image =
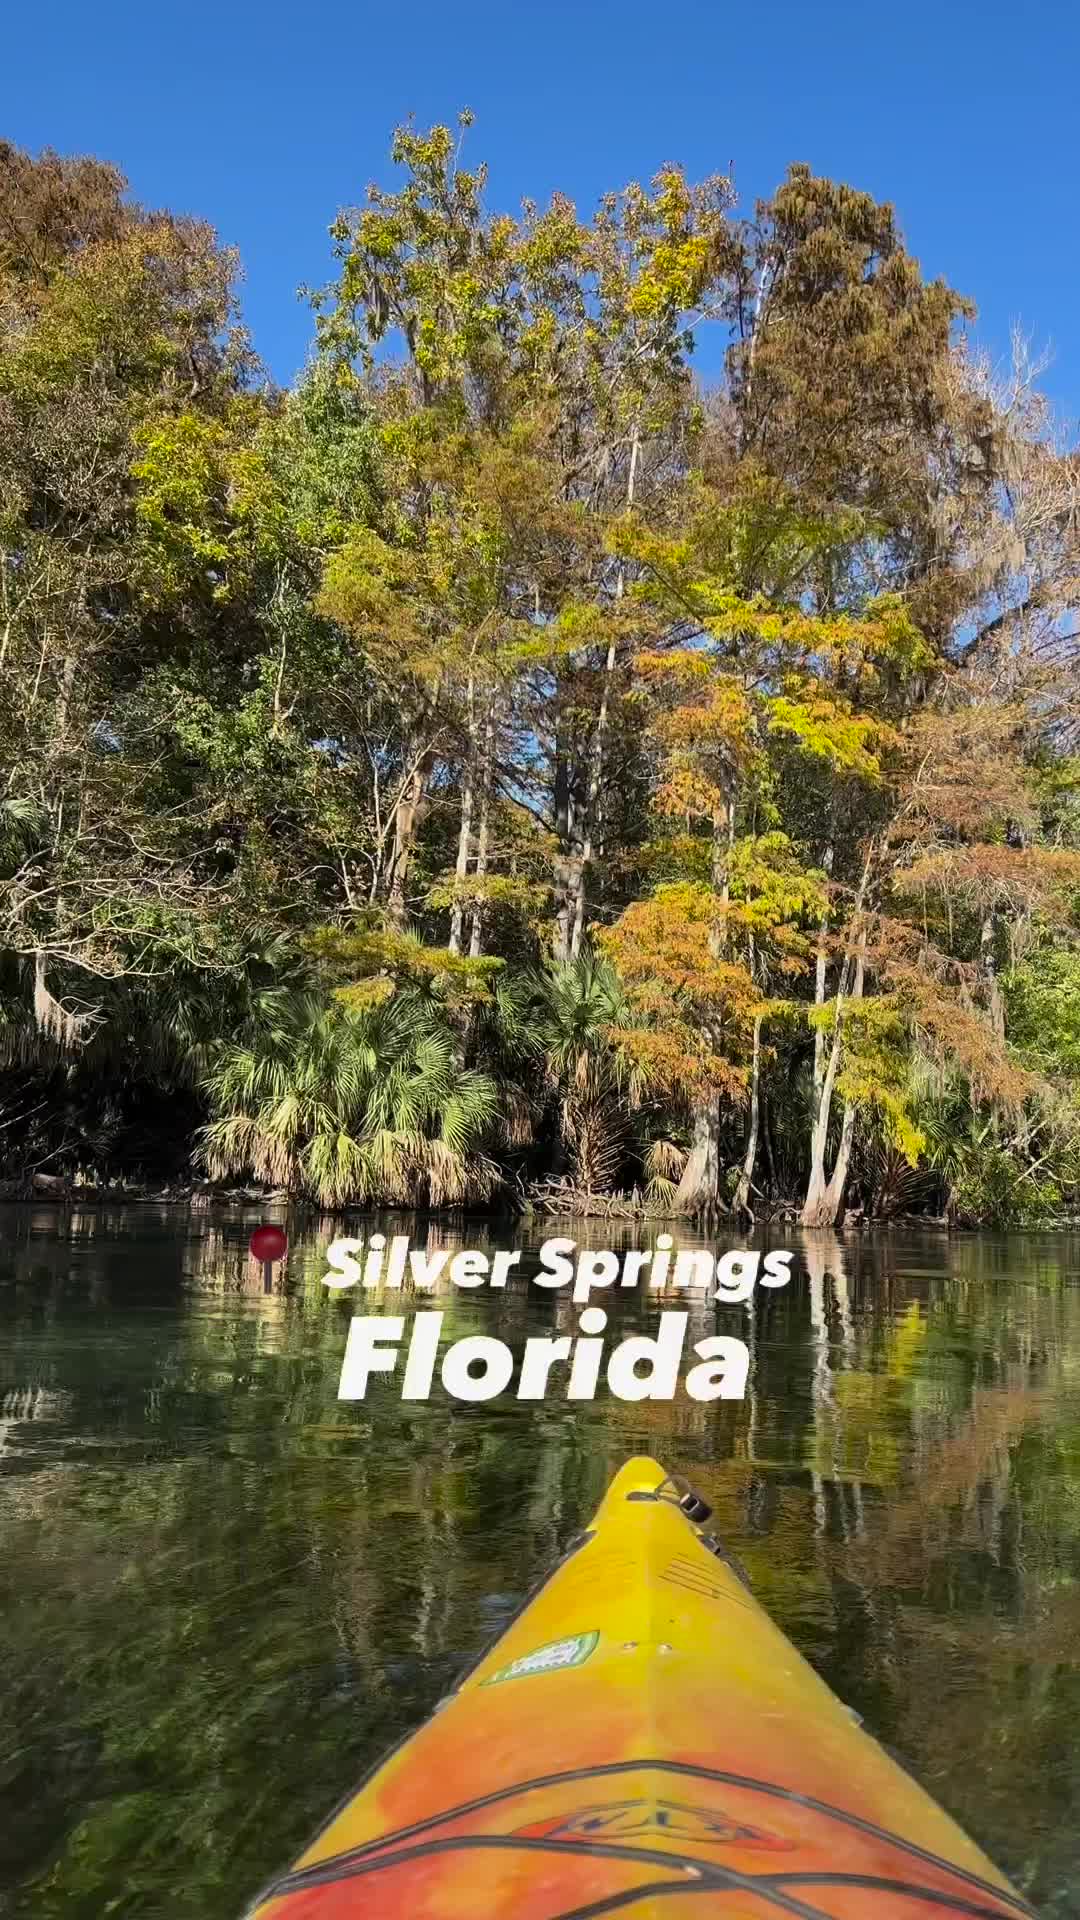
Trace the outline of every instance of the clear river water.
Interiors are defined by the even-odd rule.
[[[1066,1234],[948,1237],[933,1231],[783,1238],[796,1251],[793,1282],[743,1307],[719,1307],[700,1330],[737,1333],[752,1349],[743,1401],[568,1401],[560,1388],[538,1401],[401,1400],[400,1378],[376,1381],[363,1402],[339,1402],[337,1391],[353,1298],[320,1284],[334,1222],[292,1220],[288,1268],[268,1295],[245,1250],[255,1210],[6,1206],[0,1212],[0,1912],[12,1920],[232,1920],[381,1751],[422,1719],[595,1505],[613,1471],[631,1452],[648,1451],[703,1492],[764,1605],[827,1681],[1052,1920],[1080,1912],[1080,1239]],[[493,1332],[517,1350],[530,1333],[577,1330],[571,1303],[529,1283],[529,1253],[503,1294],[442,1290],[446,1335]],[[412,1245],[533,1248],[557,1232],[588,1246],[650,1246],[655,1229],[582,1222],[434,1225],[402,1217],[350,1227],[411,1233]],[[626,1332],[644,1328],[657,1303],[627,1292],[611,1310]]]

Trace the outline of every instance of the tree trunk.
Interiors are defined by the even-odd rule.
[[[576,873],[575,896],[569,948],[571,957],[576,957],[580,950],[584,926],[588,869],[592,860],[593,830],[603,770],[603,744],[617,655],[616,643],[614,637],[609,644],[606,657],[604,683],[597,723],[591,747],[590,765],[585,812],[585,833]],[[620,588],[623,576],[620,571]]]
[[[718,1097],[711,1096],[695,1110],[693,1126],[693,1143],[682,1174],[676,1196],[676,1204],[680,1211],[700,1213],[716,1207],[719,1188],[719,1158],[720,1120]]]
[[[991,911],[986,914],[982,924],[980,938],[980,963],[987,986],[988,1006],[992,1027],[996,1038],[1003,1043],[1005,1036],[1005,1013],[1004,1002],[998,978],[995,948],[996,924],[995,914]]]
[[[733,1201],[733,1213],[747,1215],[753,1224],[755,1216],[749,1202],[756,1158],[760,1126],[760,1069],[762,1017],[758,1016],[754,1021],[749,1126],[743,1164]]]
[[[827,958],[825,944],[827,929],[827,920],[823,920],[819,928],[815,970],[815,1008],[824,1007],[827,969]],[[813,1087],[816,1102],[820,1099],[825,1073],[825,1036],[822,1028],[817,1026],[814,1035]],[[822,864],[827,875],[831,875],[834,858],[834,847],[830,844],[825,848]]]
[[[720,1118],[718,1097],[710,1093],[695,1109],[693,1143],[677,1192],[677,1205],[686,1211],[698,1213],[716,1209],[719,1198],[720,1162],[719,1158]],[[729,797],[726,814],[714,820],[712,880],[722,903],[726,904],[729,894],[730,850],[734,838],[735,797],[733,791]],[[722,950],[723,938],[722,929],[718,926],[710,933],[709,946],[714,958]]]
[[[763,1150],[768,1193],[771,1199],[779,1198],[779,1182],[777,1168],[777,1158],[773,1139],[771,1107],[766,1089],[763,1085],[759,1092],[760,1130],[761,1142]]]
[[[387,905],[390,924],[399,929],[405,928],[408,916],[406,890],[414,849],[416,832],[421,818],[426,776],[426,755],[408,776],[395,812],[394,845],[390,874]]]
[[[856,1110],[851,1101],[846,1101],[843,1112],[840,1137],[833,1169],[826,1191],[826,1204],[831,1211],[832,1224],[837,1225],[843,1218],[846,1186],[854,1137]]]
[[[617,632],[609,642],[605,663],[603,688],[596,726],[591,744],[588,782],[584,813],[584,832],[570,940],[571,957],[578,955],[583,934],[588,870],[592,857],[596,813],[603,773],[604,745],[618,655]],[[633,505],[640,448],[640,433],[635,424],[632,441],[626,496],[626,509]],[[625,566],[620,563],[616,584],[616,602],[621,604],[625,591]]]
[[[67,733],[76,676],[76,660],[73,654],[64,656],[57,697],[56,739],[63,744]]]
[[[557,746],[554,793],[556,834],[558,843],[553,869],[553,880],[556,905],[556,929],[555,958],[562,964],[572,958],[574,925],[576,920],[578,893],[582,883],[580,855],[578,849],[576,807],[569,750],[566,741],[560,741]]]
[[[804,1228],[815,1229],[835,1226],[835,1207],[826,1182],[823,1161],[814,1159],[803,1205],[800,1215],[800,1223]]]
[[[842,1211],[854,1131],[855,1111],[850,1102],[845,1103],[839,1147],[831,1176],[826,1176],[826,1160],[833,1091],[840,1062],[847,965],[845,959],[837,992],[834,1033],[816,1110],[811,1145],[811,1169],[800,1222],[806,1228],[835,1227]],[[863,994],[865,935],[864,929],[859,936],[859,948],[850,998],[859,999]],[[857,904],[861,907],[865,883],[869,869],[868,863]]]
[[[480,813],[476,859],[476,877],[481,880],[486,875],[488,863],[490,792],[491,784],[491,759],[494,730],[494,710],[489,713],[485,735],[484,756],[481,773]],[[469,952],[471,958],[479,958],[482,948],[484,909],[479,898],[473,912]]]
[[[460,828],[455,871],[455,890],[451,916],[449,951],[456,956],[461,953],[465,911],[463,894],[472,848],[472,830],[476,753],[474,730],[474,687],[471,675],[468,685],[468,747],[463,776]]]
[[[826,1173],[826,1158],[833,1089],[840,1056],[843,997],[846,981],[842,972],[836,1000],[836,1014],[833,1038],[816,1107],[811,1143],[811,1167],[806,1196],[800,1218],[802,1226],[814,1228],[835,1225],[835,1220]]]

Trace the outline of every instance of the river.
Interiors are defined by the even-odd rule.
[[[651,1451],[705,1495],[765,1606],[832,1686],[1053,1920],[1080,1907],[1080,1241],[1069,1235],[945,1236],[932,1231],[784,1240],[797,1249],[791,1286],[718,1311],[717,1330],[741,1334],[753,1354],[743,1402],[569,1400],[401,1401],[399,1380],[379,1380],[362,1403],[336,1400],[352,1298],[320,1284],[332,1222],[295,1223],[286,1276],[267,1296],[244,1251],[256,1213],[139,1207],[2,1207],[0,1220],[0,1911],[16,1920],[232,1920],[381,1750],[422,1718],[594,1506],[614,1468],[632,1451]],[[447,1333],[493,1332],[512,1345],[572,1319],[562,1298],[528,1284],[528,1256],[503,1295],[446,1290]],[[650,1245],[653,1231],[578,1222],[430,1229],[399,1219],[378,1224],[439,1246],[533,1246],[555,1232],[593,1246]],[[629,1294],[617,1311],[628,1324],[648,1306]]]

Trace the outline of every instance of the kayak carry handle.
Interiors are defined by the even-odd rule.
[[[656,1489],[656,1498],[671,1499],[664,1491],[669,1486],[677,1497],[674,1502],[689,1520],[696,1524],[705,1523],[711,1516],[713,1509],[689,1484],[685,1479],[677,1475],[667,1475]]]
[[[713,1511],[710,1505],[688,1485],[684,1478],[677,1475],[666,1475],[652,1490],[636,1487],[624,1496],[629,1501],[661,1501],[675,1505],[692,1523],[699,1524],[708,1520]]]

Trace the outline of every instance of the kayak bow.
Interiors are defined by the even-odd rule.
[[[579,1920],[632,1911],[635,1920],[695,1920],[706,1913],[732,1920],[865,1920],[943,1920],[947,1915],[1013,1920],[1032,1912],[988,1859],[867,1734],[754,1601],[736,1564],[703,1525],[709,1509],[650,1458],[635,1458],[619,1471],[596,1515],[495,1644],[414,1736],[393,1752],[336,1814],[290,1872],[269,1887],[252,1913],[259,1920],[339,1920],[362,1914],[397,1920]]]

